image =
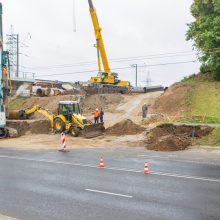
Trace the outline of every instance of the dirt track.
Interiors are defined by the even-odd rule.
[[[107,112],[105,118],[105,126],[107,127],[112,126],[117,123],[125,119],[130,119],[134,122],[138,124],[140,124],[142,119],[141,110],[141,108],[144,103],[152,105],[156,99],[157,98],[161,95],[161,92],[155,92],[151,93],[141,94],[130,95],[126,95],[124,96],[124,100],[117,106],[114,112]]]
[[[125,119],[130,119],[137,124],[141,124],[141,108],[144,103],[152,104],[158,96],[160,96],[161,92],[156,92],[152,93],[143,94],[127,95],[123,95],[123,101],[116,105],[115,103],[109,103],[108,107],[111,111],[105,110],[105,127],[109,127]],[[69,148],[82,147],[103,147],[126,146],[140,146],[143,142],[145,138],[143,134],[137,134],[135,135],[130,135],[114,137],[112,136],[101,136],[96,138],[90,139],[86,139],[81,137],[75,138],[68,135],[67,138],[68,146]],[[10,139],[0,140],[0,147],[7,147],[29,149],[58,149],[60,146],[60,135],[49,135],[45,134],[37,135],[29,134],[18,138]],[[89,114],[87,114],[88,119],[93,117]],[[111,107],[114,106],[114,108]]]

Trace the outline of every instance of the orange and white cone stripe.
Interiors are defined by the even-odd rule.
[[[99,166],[100,168],[104,168],[104,160],[102,156],[100,158]]]
[[[144,169],[144,174],[149,174],[150,173],[149,170],[148,164],[149,163],[145,162]]]

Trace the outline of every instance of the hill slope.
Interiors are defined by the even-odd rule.
[[[174,116],[178,115],[185,116],[192,116],[213,117],[220,118],[220,82],[206,82],[194,80],[187,82],[181,82],[173,85],[157,100],[152,108],[152,112],[155,112],[167,115]]]
[[[220,146],[220,89],[220,82],[209,82],[195,79],[189,81],[177,83],[172,86],[157,99],[151,110],[152,113],[160,113],[164,115],[170,116],[174,116],[172,122],[195,123],[200,123],[217,124],[217,126],[211,134],[206,137],[201,139],[197,144],[201,145],[214,146]],[[165,117],[165,122],[167,119],[171,117]]]

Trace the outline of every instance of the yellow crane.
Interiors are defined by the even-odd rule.
[[[130,82],[128,81],[119,80],[118,78],[118,74],[116,73],[111,72],[106,52],[102,35],[102,28],[100,27],[96,11],[93,4],[92,0],[88,0],[90,11],[90,13],[94,29],[95,36],[96,40],[96,44],[98,59],[98,69],[99,71],[97,76],[95,77],[91,77],[90,82],[96,84],[104,84],[113,85],[121,87],[124,87],[128,89],[130,88]],[[102,70],[102,65],[104,70],[103,72]]]

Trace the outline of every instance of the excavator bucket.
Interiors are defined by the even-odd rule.
[[[104,124],[105,123],[100,123],[96,124],[86,125],[82,131],[83,136],[86,138],[91,138],[96,137],[102,135],[105,129]]]
[[[25,112],[24,110],[10,110],[9,113],[8,119],[13,120],[20,120],[27,119],[27,115],[26,117]]]

